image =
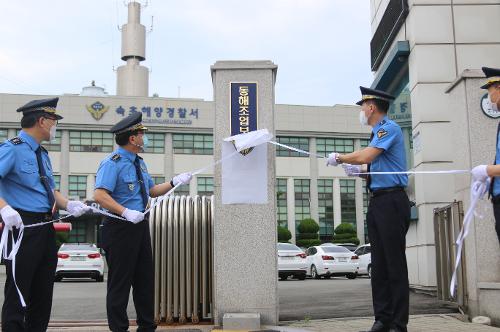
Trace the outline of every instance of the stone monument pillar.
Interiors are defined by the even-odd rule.
[[[217,166],[215,170],[214,185],[215,200],[214,205],[213,247],[214,269],[214,324],[222,324],[223,315],[227,313],[259,313],[263,324],[278,324],[277,261],[276,247],[277,239],[275,179],[275,148],[269,146],[267,152],[268,173],[267,184],[267,193],[268,199],[266,204],[222,204],[222,167]],[[246,82],[250,88],[250,100],[254,100],[253,108],[247,122],[254,126],[250,130],[267,128],[273,135],[275,128],[274,120],[276,65],[270,61],[218,61],[211,68],[214,91],[215,111],[214,144],[215,160],[219,160],[222,156],[221,146],[223,139],[234,134],[235,124],[233,116],[233,130],[231,130],[231,100],[235,103],[234,89],[235,83],[246,87]],[[243,124],[237,128],[243,132],[249,129],[243,125],[247,120],[238,120]],[[231,98],[231,87],[233,87],[233,95]]]

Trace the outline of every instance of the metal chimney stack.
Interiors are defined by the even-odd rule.
[[[140,96],[144,97],[148,96],[149,84],[149,71],[147,67],[140,65],[140,62],[145,60],[145,47],[146,31],[145,26],[140,23],[141,7],[140,3],[133,1],[128,4],[128,22],[121,27],[122,38],[121,59],[127,63],[117,68],[117,96]]]

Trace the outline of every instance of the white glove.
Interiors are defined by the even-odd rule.
[[[126,208],[123,212],[122,215],[124,218],[133,223],[136,224],[144,220],[144,213],[135,210],[131,210]]]
[[[487,165],[479,165],[475,167],[474,167],[471,172],[472,173],[472,177],[474,181],[480,181],[482,182],[487,181],[487,180],[489,177],[487,173]]]
[[[346,175],[354,177],[358,177],[361,175],[356,173],[362,173],[361,165],[357,165],[343,164],[342,167],[343,167],[346,174]]]
[[[90,207],[79,201],[68,201],[66,209],[66,211],[74,216],[74,217],[78,217],[90,210]]]
[[[329,154],[327,162],[327,166],[338,166],[338,163],[336,159],[339,154],[339,153],[334,152]]]
[[[187,173],[183,173],[176,176],[172,179],[174,186],[176,186],[179,184],[185,185],[186,184],[190,183],[190,182],[192,178],[192,174],[188,172]]]
[[[22,225],[22,221],[21,217],[18,212],[8,205],[6,205],[0,210],[0,214],[4,223],[6,228],[11,229],[14,227],[18,228]]]

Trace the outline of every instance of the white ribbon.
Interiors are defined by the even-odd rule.
[[[220,159],[215,162],[192,173],[192,175],[197,175],[204,172],[209,169],[238,154],[242,150],[266,143],[282,147],[303,154],[317,157],[318,158],[327,159],[327,157],[319,154],[313,153],[270,140],[273,136],[265,129],[253,132],[234,136],[225,139],[233,142],[237,150],[227,156]],[[0,244],[0,254],[4,259],[12,261],[12,267],[13,279],[23,307],[27,307],[25,301],[17,285],[15,277],[15,268],[16,256],[21,244],[24,232],[24,228],[30,228],[45,225],[71,217],[72,213],[55,220],[28,225],[21,225],[17,239],[15,239],[12,232],[12,247],[10,252],[8,252],[8,238],[9,234],[12,230],[4,227],[1,237]],[[483,197],[488,187],[486,183],[478,182],[474,182],[471,187],[471,204],[464,220],[464,226],[461,231],[457,240],[457,256],[455,268],[450,289],[453,297],[456,281],[456,273],[461,257],[461,251],[464,240],[468,233],[470,223],[473,218],[475,208],[478,200]],[[414,171],[353,173],[353,175],[371,174],[375,175],[402,174],[453,174],[470,173],[470,170],[450,170],[446,171]],[[147,214],[157,206],[162,203],[164,199],[171,195],[183,183],[179,183],[166,193],[158,198],[153,205],[148,208],[143,214]],[[126,219],[101,209],[89,206],[92,211],[110,217],[126,221]]]
[[[11,227],[3,227],[0,243],[0,255],[3,259],[7,260],[11,260],[12,275],[15,286],[20,299],[21,305],[26,308],[26,304],[24,298],[17,284],[16,279],[16,257],[19,249],[21,245],[24,233],[24,228],[29,228],[41,226],[49,224],[68,218],[68,217],[72,216],[71,214],[51,221],[27,225],[21,224],[19,228],[17,239],[14,238],[14,232]],[[10,253],[8,250],[8,243],[9,233],[11,233],[11,245],[12,247]]]
[[[465,215],[462,228],[457,238],[456,243],[456,256],[454,270],[451,281],[450,289],[450,293],[453,298],[455,295],[457,283],[457,271],[461,260],[462,250],[465,238],[466,238],[469,232],[470,224],[472,223],[478,201],[484,197],[488,191],[489,185],[488,181],[473,181],[471,185],[470,200],[470,205]]]

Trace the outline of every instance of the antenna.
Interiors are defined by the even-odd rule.
[[[154,16],[151,16],[151,24],[150,28],[147,32],[148,34],[152,32],[153,30]]]

